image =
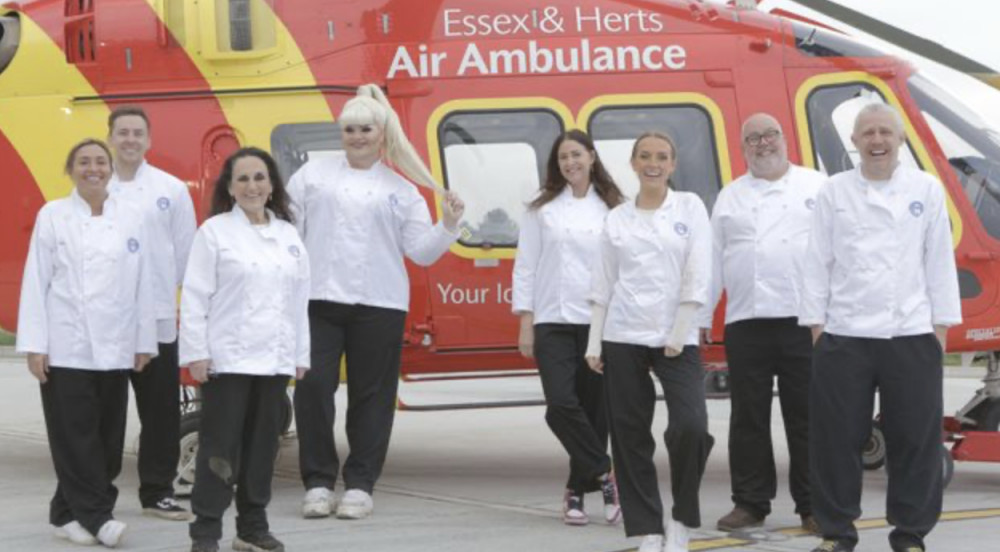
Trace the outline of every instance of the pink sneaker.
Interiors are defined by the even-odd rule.
[[[613,471],[607,473],[601,484],[601,489],[604,505],[604,512],[605,520],[610,524],[618,524],[622,519],[622,515],[616,479]]]
[[[573,491],[566,489],[563,501],[563,520],[565,524],[575,526],[582,526],[589,524],[589,519],[584,510],[583,496],[575,494]]]

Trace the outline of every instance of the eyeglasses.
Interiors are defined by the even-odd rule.
[[[757,146],[764,142],[770,144],[774,143],[781,134],[781,131],[776,129],[771,129],[761,133],[754,133],[747,135],[744,139],[745,143],[750,146]]]

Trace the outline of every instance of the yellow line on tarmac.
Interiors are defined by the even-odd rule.
[[[757,544],[764,541],[730,537],[718,537],[720,538],[696,539],[691,541],[689,549],[693,551],[720,550],[724,549]],[[943,512],[940,518],[940,522],[948,522],[995,518],[1000,517],[1000,508],[992,508],[990,509],[966,510]],[[863,530],[884,528],[889,526],[886,518],[874,518],[855,522],[856,529]],[[776,530],[770,532],[794,537],[803,536],[808,536],[807,532],[799,527],[790,527]]]

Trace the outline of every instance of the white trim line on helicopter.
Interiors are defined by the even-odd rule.
[[[679,44],[665,45],[652,44],[642,47],[633,45],[605,46],[592,46],[589,39],[580,39],[579,46],[551,48],[539,45],[537,41],[530,39],[526,48],[487,49],[485,53],[473,42],[467,45],[457,67],[448,65],[448,52],[431,52],[425,44],[418,45],[413,53],[407,45],[398,46],[387,74],[387,78],[434,78],[454,76],[484,76],[561,73],[682,70],[687,64],[687,51]]]

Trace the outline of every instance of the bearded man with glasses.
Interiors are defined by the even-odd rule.
[[[723,291],[727,292],[724,341],[730,376],[731,404],[729,455],[733,510],[718,521],[717,528],[726,532],[762,526],[778,489],[770,426],[774,380],[777,381],[790,458],[789,488],[804,530],[818,532],[810,504],[808,463],[808,399],[812,350],[811,332],[798,325],[800,265],[805,254],[816,195],[825,178],[820,172],[790,164],[785,137],[777,120],[766,113],[750,115],[742,127],[742,148],[749,172],[725,187],[719,195],[711,217],[713,237],[713,275],[710,299],[701,313],[702,341],[710,343],[713,312]]]

